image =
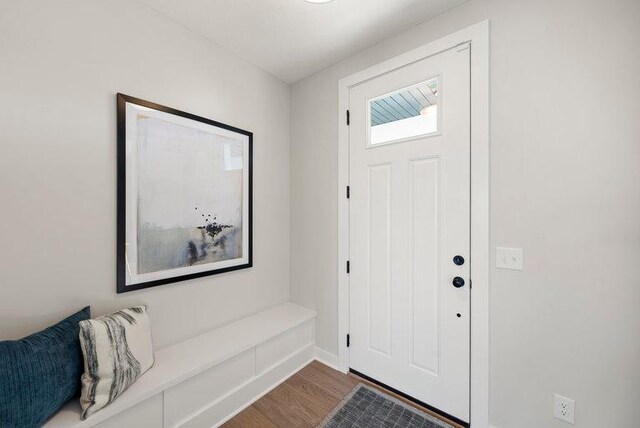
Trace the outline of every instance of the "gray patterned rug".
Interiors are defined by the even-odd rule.
[[[394,428],[438,428],[443,427],[452,428],[452,426],[397,399],[363,384],[359,384],[354,389],[327,417],[320,425],[320,427],[331,428],[372,428],[377,427]]]

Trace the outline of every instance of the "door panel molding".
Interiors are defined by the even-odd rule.
[[[370,196],[366,209],[368,218],[367,223],[369,227],[367,250],[367,276],[366,281],[367,295],[368,339],[368,348],[390,357],[391,351],[391,309],[388,303],[391,290],[391,163],[368,165],[368,183]],[[377,321],[382,312],[384,315],[384,319]],[[376,303],[381,301],[382,305]],[[381,336],[382,340],[377,339]]]
[[[440,162],[438,156],[409,161],[410,180],[409,199],[410,208],[409,233],[410,245],[409,270],[410,274],[409,287],[411,306],[411,347],[410,364],[415,367],[426,371],[434,376],[439,376],[440,350],[440,338],[441,332],[439,318],[440,298],[439,287],[433,286],[431,299],[427,299],[423,290],[416,289],[416,284],[420,282],[420,278],[431,277],[433,284],[437,284],[441,275],[440,268],[440,209]],[[435,223],[437,227],[432,231],[433,239],[424,239],[416,241],[415,237],[419,232],[418,222],[423,223],[425,227]],[[434,182],[435,186],[417,186],[417,176],[428,176],[432,180],[421,180],[424,182]],[[423,201],[430,199],[434,202],[432,212],[428,212],[428,207],[422,207],[415,201]],[[428,325],[434,330],[430,333],[418,330],[417,325]],[[425,343],[420,338],[432,337],[436,337],[435,343]],[[435,303],[429,310],[424,310],[426,299]],[[434,261],[428,266],[424,263],[417,263],[417,258]],[[436,217],[432,222],[428,219]],[[421,283],[429,283],[428,280]]]
[[[349,350],[344,339],[349,332],[349,276],[342,268],[349,257],[349,204],[342,191],[349,185],[349,128],[343,116],[349,107],[349,89],[365,81],[461,45],[469,44],[471,48],[471,239],[470,269],[473,287],[471,291],[471,356],[470,379],[470,424],[478,428],[489,428],[489,226],[489,21],[483,21],[339,80],[338,124],[338,261],[338,368],[346,373],[349,367]]]

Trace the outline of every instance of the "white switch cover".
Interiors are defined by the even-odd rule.
[[[513,248],[497,247],[496,258],[496,267],[503,269],[519,270],[523,270],[523,249]]]

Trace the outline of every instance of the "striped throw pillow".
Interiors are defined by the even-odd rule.
[[[81,394],[82,420],[111,403],[130,386],[146,371],[152,366],[154,361],[148,309],[145,305],[122,310],[109,315],[80,322],[80,343],[84,358],[84,372],[81,378]]]

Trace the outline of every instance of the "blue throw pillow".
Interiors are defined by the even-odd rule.
[[[79,342],[79,322],[90,318],[90,309],[87,307],[77,313],[42,331],[18,340],[0,341],[0,428],[22,428],[39,427],[68,401],[80,393],[80,378],[83,371],[83,358]]]

